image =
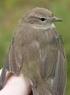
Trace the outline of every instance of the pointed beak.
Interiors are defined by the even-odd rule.
[[[62,19],[55,16],[53,17],[52,18],[52,22],[61,22],[62,20]]]

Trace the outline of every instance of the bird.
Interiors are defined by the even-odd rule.
[[[65,94],[66,82],[67,71],[66,70],[66,55],[65,53],[63,40],[61,35],[57,32],[55,22],[61,22],[62,20],[62,19],[55,16],[53,12],[46,8],[36,7],[26,13],[21,19],[17,25],[17,26],[13,35],[13,36],[10,47],[6,62],[3,67],[3,68],[0,80],[1,82],[0,81],[1,89],[5,84],[4,79],[5,81],[6,73],[7,71],[11,71],[15,74],[18,75],[21,73],[23,73],[26,78],[31,80],[33,85],[32,88],[32,95],[63,95]]]

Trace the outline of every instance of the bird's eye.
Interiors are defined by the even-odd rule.
[[[40,18],[41,21],[45,21],[47,19],[45,18]]]

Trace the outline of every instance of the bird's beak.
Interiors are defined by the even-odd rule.
[[[55,16],[53,17],[52,18],[52,22],[61,22],[62,20],[62,19]]]

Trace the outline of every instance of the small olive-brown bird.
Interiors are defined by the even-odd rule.
[[[8,71],[11,71],[15,73],[13,74],[19,75],[19,73],[23,73],[23,74],[27,79],[31,80],[33,85],[32,86],[32,95],[63,95],[65,94],[66,76],[66,59],[64,51],[63,42],[60,35],[56,32],[56,28],[54,24],[54,22],[62,21],[61,20],[61,19],[54,16],[54,15],[50,10],[43,8],[35,8],[30,11],[23,17],[22,18],[19,24],[18,24],[14,34],[13,38],[8,55],[7,60],[7,61],[4,66],[2,72],[0,80],[0,85],[2,88],[5,84],[6,75]]]

